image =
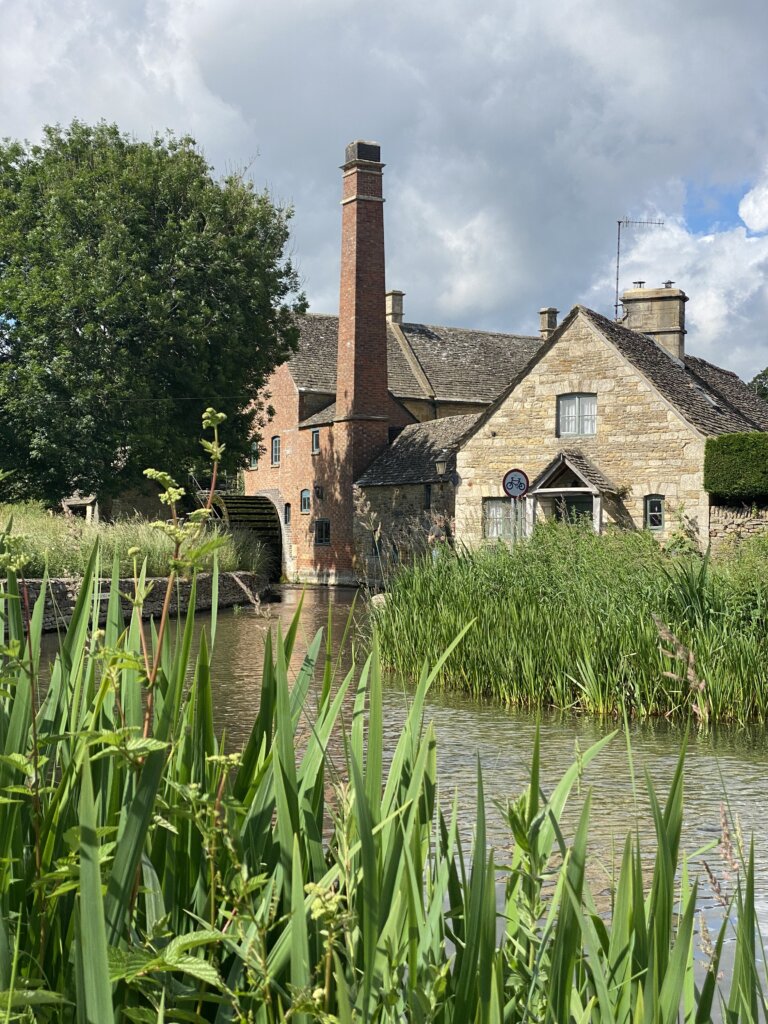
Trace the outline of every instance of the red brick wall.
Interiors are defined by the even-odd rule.
[[[336,423],[320,428],[320,452],[311,453],[312,429],[299,430],[300,397],[287,365],[276,370],[268,385],[276,415],[264,432],[264,450],[257,470],[245,472],[247,494],[264,494],[275,502],[283,522],[284,571],[288,577],[333,582],[355,581],[360,577],[355,563],[353,483],[387,444],[389,427],[413,422],[414,417],[389,396],[387,370],[387,335],[385,303],[382,164],[370,157],[379,155],[376,146],[352,144],[344,167],[342,213],[342,245],[336,406]],[[316,520],[329,520],[331,544],[316,544]],[[271,439],[275,434],[281,437],[281,465],[271,466]],[[310,512],[302,515],[300,506],[302,489],[310,491]],[[291,506],[291,525],[284,523],[286,502]]]

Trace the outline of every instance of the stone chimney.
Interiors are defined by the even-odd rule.
[[[553,307],[547,307],[539,310],[540,322],[539,332],[542,339],[547,340],[550,336],[557,328],[557,318],[559,310]]]
[[[336,420],[375,420],[386,418],[389,404],[387,366],[387,322],[385,308],[385,283],[382,172],[379,143],[356,141],[347,146],[343,170],[342,233],[336,402]]]
[[[633,282],[633,288],[624,292],[622,296],[622,301],[624,309],[623,326],[651,337],[673,357],[682,360],[685,353],[684,338],[686,333],[685,324],[685,304],[689,299],[682,290],[673,287],[674,282],[670,280],[663,283],[661,287],[647,290],[643,281]]]
[[[393,290],[386,293],[386,316],[387,322],[399,325],[403,324],[403,300],[405,293],[397,290]]]

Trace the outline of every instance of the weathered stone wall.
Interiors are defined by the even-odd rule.
[[[72,616],[80,586],[80,580],[69,578],[57,578],[48,580],[48,596],[46,600],[43,629],[49,631],[66,626]],[[221,573],[219,577],[219,607],[228,607],[256,602],[264,588],[264,580],[250,572]],[[161,578],[147,581],[155,585],[143,605],[144,617],[159,617],[162,611],[166,587],[166,579]],[[200,574],[197,579],[196,610],[204,611],[212,608],[212,575]],[[171,601],[171,612],[187,610],[192,583],[187,580],[178,580]],[[100,621],[104,622],[110,591],[109,580],[103,580]],[[27,580],[31,607],[37,599],[41,588],[41,580]],[[120,584],[120,594],[133,593],[134,585],[133,579],[121,579]],[[121,602],[126,619],[130,614],[132,605],[124,597]]]
[[[369,582],[378,580],[396,565],[427,549],[429,531],[434,523],[445,531],[445,520],[449,523],[452,532],[455,507],[455,488],[447,482],[442,484],[431,484],[430,509],[425,509],[425,484],[411,484],[396,486],[370,486],[362,493],[354,528],[356,554],[361,578]],[[374,547],[374,530],[380,526],[379,544]]]
[[[727,544],[759,534],[768,534],[768,507],[760,507],[747,505],[737,506],[710,506],[710,540],[712,551],[715,552]]]
[[[579,448],[624,494],[617,516],[608,513],[606,518],[643,527],[644,495],[657,494],[665,495],[665,529],[659,533],[662,540],[675,530],[680,509],[695,524],[705,544],[709,523],[709,499],[703,488],[704,438],[686,422],[584,317],[580,315],[459,453],[456,466],[461,481],[456,498],[457,539],[476,544],[482,537],[482,497],[502,497],[502,477],[509,468],[520,467],[533,480],[562,449]],[[597,433],[593,436],[557,437],[557,395],[569,393],[595,393],[597,397]]]

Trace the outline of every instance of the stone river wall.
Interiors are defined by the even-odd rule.
[[[48,596],[46,600],[43,629],[50,632],[69,623],[75,605],[80,585],[79,579],[56,578],[48,580]],[[265,579],[249,572],[220,573],[218,607],[231,607],[237,605],[258,603],[261,595],[265,589]],[[154,585],[143,606],[144,618],[160,617],[165,595],[166,581],[163,577],[146,581]],[[200,611],[210,610],[212,603],[212,575],[200,574],[197,578],[196,608]],[[179,580],[175,586],[171,604],[171,612],[186,611],[188,605],[191,587],[190,580]],[[110,589],[110,580],[102,580],[101,611],[101,622],[105,618]],[[34,604],[40,592],[41,580],[28,580],[30,604]],[[133,592],[134,584],[132,579],[120,579],[120,594],[129,594]],[[130,614],[131,606],[129,599],[123,597],[121,603],[126,617]]]

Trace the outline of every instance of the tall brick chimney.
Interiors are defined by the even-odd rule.
[[[343,171],[341,274],[340,291],[336,402],[336,420],[374,420],[387,417],[389,407],[387,365],[387,328],[385,304],[385,277],[382,175],[379,144],[359,140],[347,145]]]
[[[689,299],[683,291],[672,287],[674,282],[670,280],[663,283],[663,287],[650,289],[644,287],[645,281],[635,281],[632,288],[624,292],[622,296],[624,311],[623,325],[633,330],[651,337],[672,356],[682,360],[684,356],[685,318],[685,304]]]

